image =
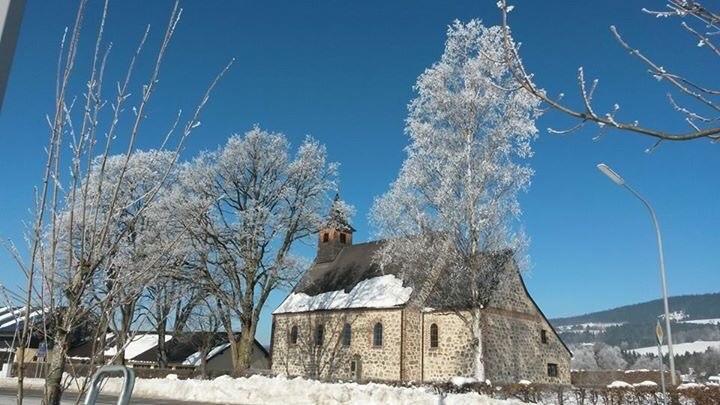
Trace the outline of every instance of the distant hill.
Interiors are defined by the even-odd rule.
[[[552,323],[557,326],[590,323],[639,323],[654,322],[664,311],[661,299],[655,300],[577,316],[553,319]],[[682,295],[668,298],[671,311],[683,321],[694,320],[720,318],[720,292],[700,295]]]
[[[657,320],[662,319],[663,309],[662,300],[650,301],[582,315],[555,319],[551,320],[565,342],[571,344],[601,342],[626,348],[634,348],[654,345],[654,328]],[[669,299],[674,341],[678,343],[686,342],[720,340],[720,292],[709,294],[676,296]]]

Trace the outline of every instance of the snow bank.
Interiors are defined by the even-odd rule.
[[[451,383],[456,386],[461,387],[464,385],[477,383],[479,381],[475,378],[471,377],[466,377],[456,376],[451,378]]]
[[[632,387],[632,385],[626,382],[622,381],[615,381],[613,382],[606,387],[611,388],[627,388]]]
[[[496,400],[475,393],[449,394],[443,400],[429,389],[420,388],[394,387],[375,383],[366,384],[344,383],[332,384],[298,378],[288,379],[281,377],[272,378],[257,376],[235,379],[226,375],[212,380],[136,379],[133,398],[159,398],[178,401],[182,400],[229,404],[250,404],[306,405],[313,404],[324,405],[357,404],[370,405],[391,404],[435,405],[441,403],[448,405],[522,405],[522,402],[515,400]],[[119,392],[122,383],[120,379],[109,379],[102,392],[115,394]],[[0,379],[0,387],[15,385],[16,379]],[[25,379],[29,386],[42,386],[42,379]]]
[[[632,385],[635,387],[656,387],[658,384],[652,381],[647,380],[649,381],[645,381],[638,383]]]
[[[704,385],[696,383],[683,383],[677,387],[678,390],[691,389],[700,388],[704,388]]]
[[[348,293],[341,291],[333,291],[312,296],[302,293],[294,293],[287,297],[279,307],[272,314],[299,312],[318,310],[353,308],[388,308],[405,304],[409,299],[412,292],[412,287],[402,287],[402,281],[393,275],[385,275],[361,281]]]

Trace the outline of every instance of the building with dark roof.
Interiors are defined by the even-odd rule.
[[[443,276],[431,285],[430,277],[405,276],[399,266],[379,266],[374,258],[385,242],[381,241],[353,244],[353,230],[340,208],[342,202],[336,197],[326,225],[319,233],[316,259],[293,290],[273,313],[273,325],[271,346],[272,370],[278,373],[328,379],[407,381],[446,381],[455,376],[472,377],[478,376],[496,383],[515,383],[524,380],[540,383],[569,384],[571,354],[528,292],[511,252],[487,253],[481,262],[496,272],[506,272],[491,294],[486,307],[477,308],[463,284],[469,282],[461,277]],[[480,314],[478,325],[471,325],[470,311]],[[474,336],[481,337],[478,345]],[[477,370],[474,364],[483,364]]]
[[[206,371],[215,372],[232,372],[232,356],[226,332],[212,333],[187,331],[176,335],[171,332],[165,336],[165,348],[167,364],[170,368],[179,366],[186,367],[200,367],[202,363],[202,354],[205,353],[206,363]],[[159,363],[159,337],[157,333],[151,332],[137,332],[125,346],[125,361],[129,364],[136,366],[149,366],[156,367]],[[116,340],[111,332],[106,335],[106,349],[93,348],[92,341],[87,341],[70,349],[68,356],[75,361],[84,361],[89,362],[94,350],[103,352],[105,361],[111,361],[117,352]],[[256,340],[252,351],[250,368],[256,370],[269,370],[270,358],[268,351]]]

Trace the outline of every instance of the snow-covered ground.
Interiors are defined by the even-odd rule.
[[[678,322],[688,318],[688,315],[682,310],[678,311],[674,311],[670,313],[669,314],[668,318],[672,321],[674,321]],[[665,314],[661,314],[657,316],[660,320],[664,320],[665,318]]]
[[[589,333],[597,335],[603,332],[610,327],[622,326],[626,322],[608,323],[603,323],[595,322],[597,323],[590,322],[592,323],[587,323],[564,325],[557,327],[558,331],[568,333]]]
[[[369,405],[392,404],[434,405],[441,403],[449,405],[522,405],[521,401],[492,399],[475,393],[448,394],[442,402],[439,395],[425,388],[416,388],[394,387],[380,384],[326,383],[299,378],[289,379],[282,377],[273,378],[258,376],[236,379],[225,375],[212,380],[179,380],[171,378],[161,379],[137,379],[133,395],[139,398],[160,398],[172,400],[230,404],[295,404],[299,405],[310,404],[326,405],[337,404],[358,404]],[[108,381],[102,393],[119,393],[122,380],[113,378]],[[43,383],[42,379],[26,379],[28,388],[41,388]],[[15,387],[16,379],[0,378],[0,387]]]
[[[679,323],[696,324],[716,324],[720,325],[720,318],[712,318],[710,319],[705,319],[685,320],[684,320]]]
[[[681,355],[689,353],[700,353],[704,352],[710,347],[720,350],[720,341],[695,341],[697,342],[687,343],[673,344],[673,347],[675,355]],[[651,347],[647,347],[632,349],[629,351],[642,355],[657,355],[657,346],[653,346]],[[662,350],[663,354],[667,354],[667,345],[663,345]]]

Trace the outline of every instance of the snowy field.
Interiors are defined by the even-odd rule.
[[[300,405],[309,404],[327,405],[336,404],[362,404],[366,405],[399,404],[435,405],[439,403],[450,405],[522,405],[521,401],[491,399],[476,393],[450,394],[442,400],[439,395],[424,388],[413,388],[393,387],[380,384],[365,384],[345,383],[329,384],[300,378],[288,379],[281,377],[272,378],[257,376],[237,379],[224,376],[212,380],[137,379],[133,396],[140,398],[158,398],[182,401],[190,401],[225,404],[280,404],[285,405],[296,404]],[[102,392],[107,393],[118,393],[121,385],[121,379],[110,379]],[[43,383],[42,379],[25,379],[29,388],[41,388]],[[15,387],[16,379],[0,378],[0,387]]]
[[[709,348],[714,348],[720,350],[720,341],[695,341],[697,342],[687,343],[673,344],[673,347],[675,355],[683,355],[689,353],[703,353]],[[649,354],[653,355],[657,355],[657,346],[650,347],[633,349],[629,350],[640,355],[645,355]],[[662,350],[663,354],[667,354],[667,345],[663,345]]]
[[[703,319],[689,320],[685,320],[681,321],[681,323],[694,324],[711,324],[720,325],[720,318],[713,318],[709,319]]]

